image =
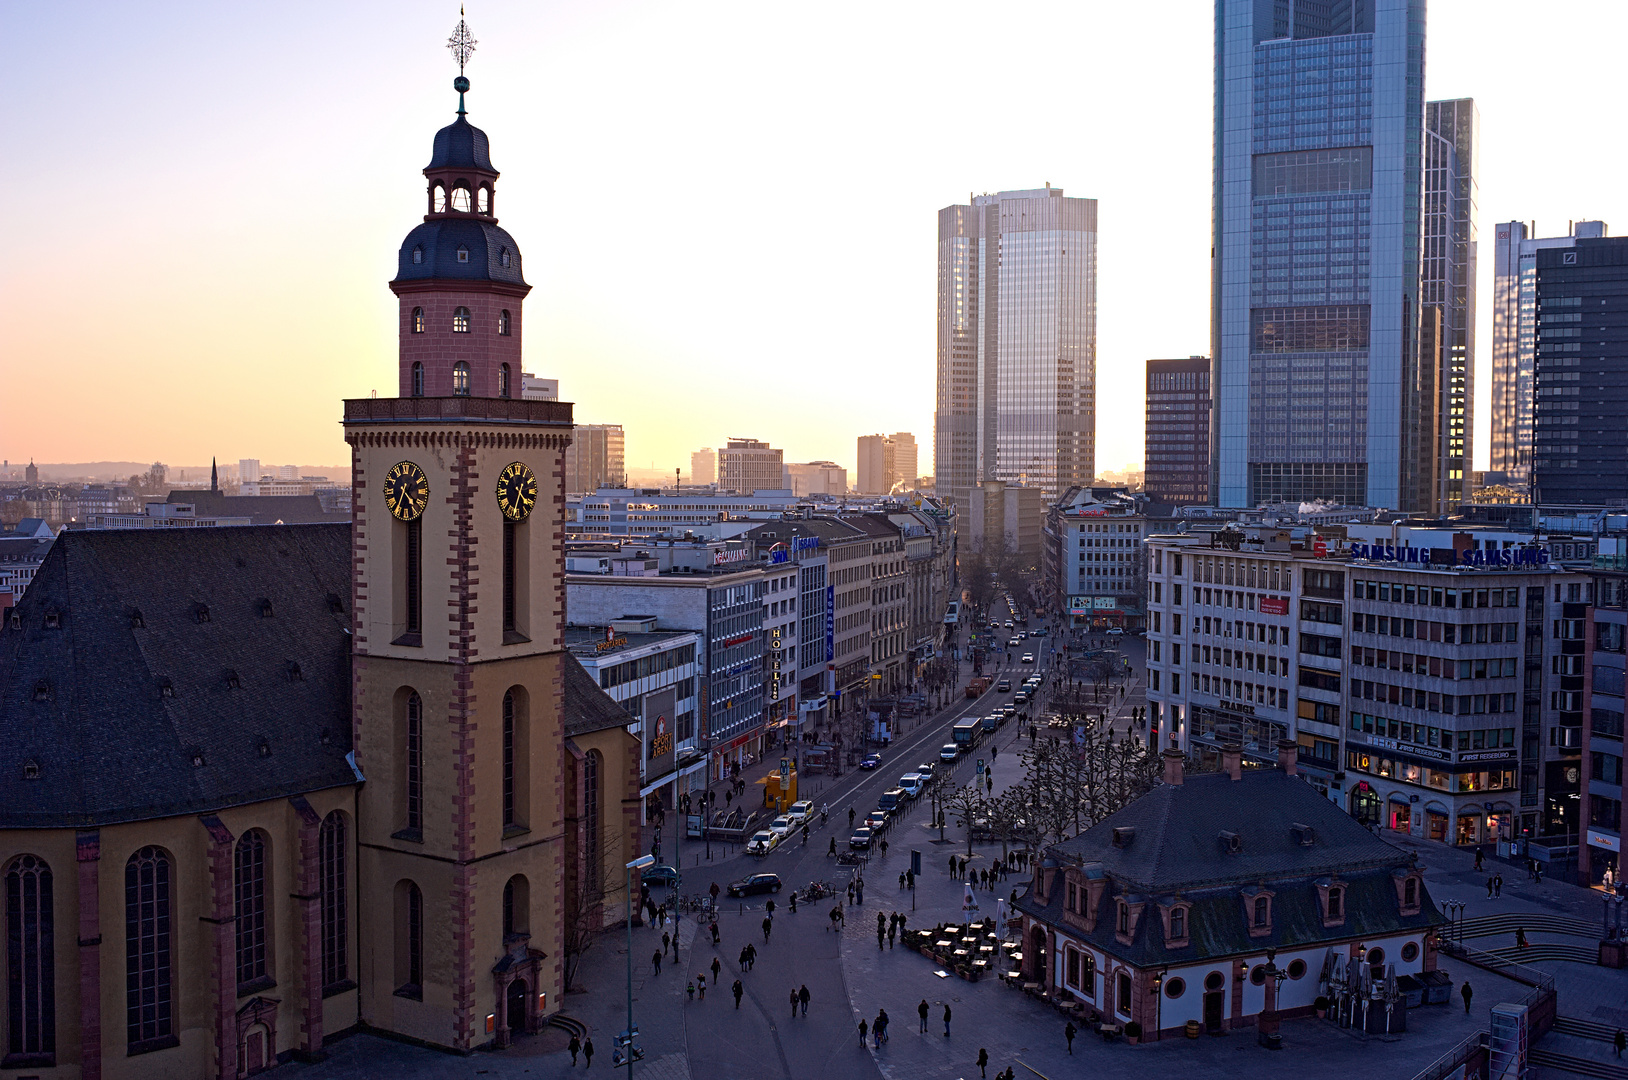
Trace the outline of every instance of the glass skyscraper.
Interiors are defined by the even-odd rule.
[[[1212,313],[1213,396],[1211,500],[1225,506],[1319,499],[1397,508],[1409,501],[1406,458],[1422,413],[1418,346],[1425,0],[1217,0]]]
[[[983,195],[939,211],[935,469],[937,490],[966,508],[975,484],[988,480],[1041,488],[1049,499],[1094,479],[1096,200],[1064,197],[1062,189],[1048,187]]]
[[[1453,514],[1470,493],[1473,425],[1477,235],[1476,149],[1478,138],[1478,115],[1472,99],[1427,102],[1424,142],[1424,229],[1421,268],[1420,387],[1421,421],[1415,428],[1422,442],[1409,457],[1416,490],[1411,500],[1415,509]]]
[[[1495,237],[1491,367],[1491,422],[1490,469],[1500,482],[1522,490],[1530,485],[1537,353],[1537,284],[1539,252],[1551,248],[1573,248],[1577,240],[1604,238],[1609,230],[1603,221],[1573,221],[1566,236],[1538,238],[1534,224],[1513,221],[1497,224]]]

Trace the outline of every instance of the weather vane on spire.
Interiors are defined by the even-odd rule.
[[[465,114],[463,95],[469,88],[469,81],[464,74],[465,67],[477,44],[464,19],[464,9],[460,5],[460,20],[448,41],[447,45],[459,68],[459,74],[454,81],[454,87],[459,93],[458,115]]]

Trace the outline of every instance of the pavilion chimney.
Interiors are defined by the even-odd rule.
[[[1163,762],[1163,781],[1166,785],[1177,786],[1183,784],[1183,768],[1184,754],[1178,749],[1170,748],[1163,751],[1161,755]]]
[[[1284,774],[1292,777],[1297,775],[1298,745],[1294,740],[1286,738],[1278,741],[1278,765]]]
[[[1242,767],[1242,750],[1239,742],[1225,744],[1221,749],[1221,758],[1223,770],[1234,781],[1241,781]]]

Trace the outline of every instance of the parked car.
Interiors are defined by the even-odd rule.
[[[954,762],[959,756],[960,749],[957,744],[952,743],[941,745],[940,756],[940,760],[944,762]]]
[[[767,829],[782,839],[793,831],[794,826],[788,815],[781,815],[772,820]]]
[[[782,882],[778,875],[771,873],[758,873],[730,883],[727,887],[727,895],[731,897],[741,897],[761,893],[779,893],[782,888]]]
[[[760,830],[753,835],[746,845],[746,853],[754,855],[766,855],[777,845],[780,839],[779,835],[767,830]]]
[[[642,871],[641,879],[645,884],[656,885],[676,886],[680,880],[680,873],[675,867],[663,864],[649,867]]]
[[[799,826],[805,823],[814,815],[815,809],[814,804],[808,800],[802,800],[792,804],[785,815],[790,819],[794,826]]]
[[[937,764],[932,762],[929,762],[918,765],[915,772],[925,780],[931,779],[936,773]]]
[[[873,811],[867,816],[866,821],[867,826],[875,833],[880,831],[886,826],[888,818],[887,812],[879,809]]]
[[[881,763],[881,756],[877,753],[869,753],[862,758],[858,767],[862,769],[876,769]]]
[[[1028,703],[1029,698],[1029,694],[1027,690],[1019,690],[1014,696],[1014,703],[1019,705]]]
[[[901,777],[898,782],[899,789],[909,798],[913,799],[919,795],[923,786],[924,777],[918,773],[910,773]]]
[[[1113,636],[1115,637],[1124,636],[1125,632],[1122,628],[1116,627],[1111,627],[1106,632],[1107,636]]]
[[[867,850],[871,847],[872,829],[868,827],[860,827],[854,831],[849,840],[850,849]]]

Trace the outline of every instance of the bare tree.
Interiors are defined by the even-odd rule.
[[[625,871],[618,873],[606,870],[603,881],[596,882],[583,875],[572,875],[562,884],[567,892],[562,932],[563,942],[563,987],[567,992],[572,988],[575,977],[584,959],[605,935],[619,926],[616,917],[619,913],[607,909],[607,899],[626,888]]]
[[[956,821],[967,829],[967,854],[972,855],[972,827],[975,819],[983,816],[988,802],[976,784],[970,784],[964,787],[957,788],[946,797],[944,805],[947,811],[955,817]]]
[[[1110,730],[1091,718],[1077,718],[1067,739],[1040,739],[1022,753],[1026,772],[1025,781],[1011,790],[1020,809],[1013,811],[1037,829],[1041,837],[1054,842],[1084,831],[1153,789],[1159,768],[1158,755],[1128,736],[1115,741]]]

